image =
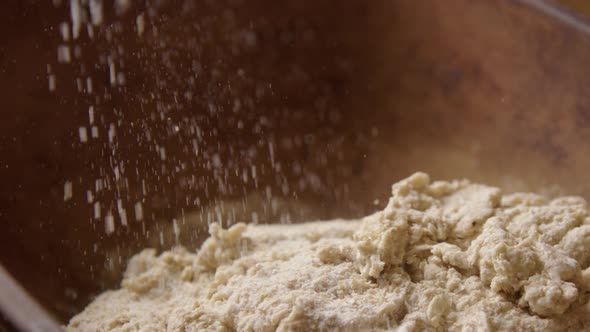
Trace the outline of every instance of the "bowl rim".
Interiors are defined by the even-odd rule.
[[[534,9],[541,13],[562,23],[590,37],[590,17],[587,16],[565,5],[554,0],[514,0],[517,2]]]

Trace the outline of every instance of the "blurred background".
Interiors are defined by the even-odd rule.
[[[63,322],[83,308],[99,292],[117,286],[127,258],[147,246],[165,249],[180,244],[195,250],[202,241],[209,223],[217,220],[226,226],[239,221],[259,223],[359,217],[385,206],[391,184],[417,170],[429,171],[434,179],[467,178],[497,185],[508,191],[531,190],[551,195],[567,193],[590,197],[590,156],[590,76],[583,71],[590,56],[590,39],[579,23],[568,23],[516,1],[461,0],[433,1],[240,0],[98,1],[30,1],[10,0],[0,2],[0,42],[0,221],[0,262],[47,308]],[[567,17],[582,17],[590,8],[585,1],[562,2],[578,12],[563,10]]]

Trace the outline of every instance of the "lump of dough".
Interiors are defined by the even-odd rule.
[[[66,331],[324,331],[328,330],[467,331],[590,331],[590,219],[585,201],[581,198],[567,197],[549,200],[539,195],[523,193],[503,194],[500,189],[463,180],[431,182],[427,173],[417,173],[392,186],[392,195],[385,209],[359,220],[336,220],[290,225],[253,225],[237,224],[226,230],[217,224],[209,225],[210,236],[196,253],[178,247],[159,254],[147,248],[129,261],[120,289],[105,292],[69,322]]]

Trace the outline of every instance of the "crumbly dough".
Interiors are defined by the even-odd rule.
[[[585,201],[578,197],[565,197],[549,200],[539,195],[522,193],[503,195],[499,189],[466,181],[431,182],[427,174],[417,173],[393,186],[391,199],[384,210],[359,220],[351,221],[339,220],[292,225],[252,225],[237,224],[226,230],[215,224],[210,225],[210,236],[196,254],[179,247],[158,255],[148,248],[130,260],[120,289],[103,293],[82,312],[70,321],[66,331],[324,331],[328,330],[467,331],[590,331],[590,219]]]

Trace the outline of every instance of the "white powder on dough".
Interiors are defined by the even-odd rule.
[[[431,182],[425,173],[417,173],[393,186],[392,197],[384,210],[357,221],[339,220],[292,225],[235,225],[226,231],[214,223],[210,228],[211,235],[196,254],[179,248],[158,255],[148,248],[130,260],[120,289],[103,293],[82,312],[70,321],[66,331],[324,331],[328,330],[469,331],[590,331],[590,219],[585,201],[577,197],[563,197],[549,201],[535,194],[503,194],[496,188],[463,181]]]

